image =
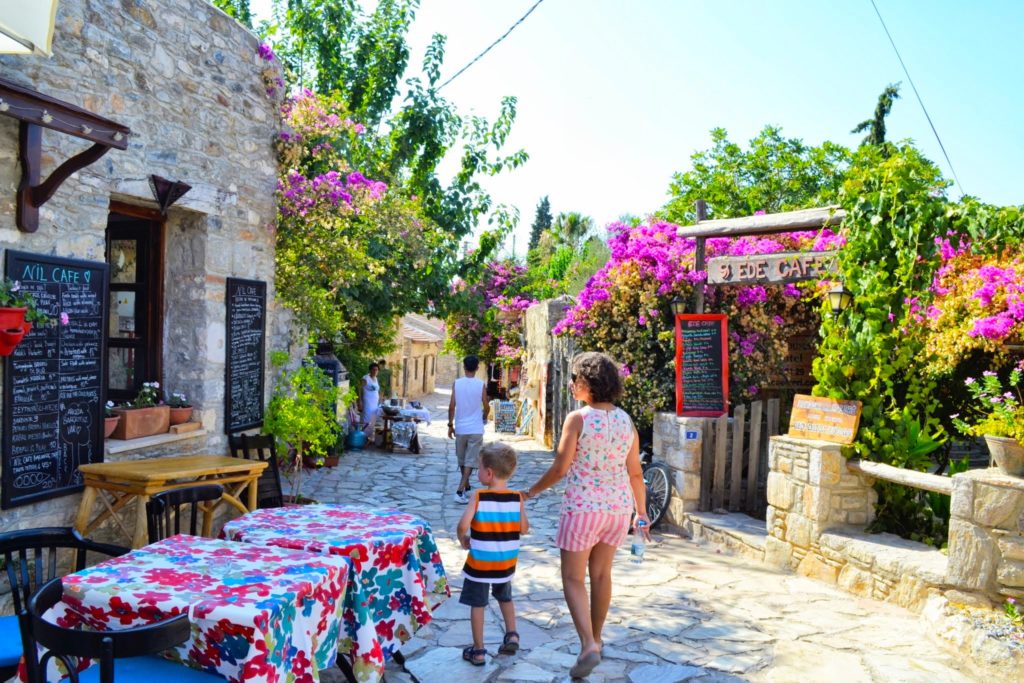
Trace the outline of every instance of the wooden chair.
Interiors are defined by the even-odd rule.
[[[265,435],[256,435],[240,434],[229,436],[229,445],[232,455],[236,457],[267,462],[268,466],[262,473],[258,481],[257,508],[263,508],[284,507],[284,500],[278,459],[276,455],[275,440],[273,436]]]
[[[182,507],[187,505],[190,509],[190,522],[187,533],[197,535],[200,507],[198,503],[218,501],[222,496],[225,488],[217,483],[170,490],[155,494],[147,503],[146,507],[149,542],[154,543],[171,535],[182,533]]]
[[[0,534],[0,556],[4,560],[9,581],[15,614],[23,613],[31,596],[39,586],[56,577],[59,570],[72,567],[75,572],[85,568],[87,551],[93,551],[107,556],[119,556],[130,552],[128,548],[94,542],[84,538],[71,527],[46,527],[21,530]],[[22,656],[21,642],[17,616],[0,616],[0,680],[5,680],[13,675]],[[74,551],[75,558],[73,563],[58,563],[58,551]]]
[[[103,631],[84,630],[62,627],[45,620],[42,616],[61,599],[63,592],[61,580],[56,578],[43,586],[29,601],[27,609],[19,614],[28,683],[46,683],[46,668],[51,661],[60,660],[70,673],[69,683],[128,683],[133,681],[149,683],[162,680],[184,683],[210,683],[223,680],[221,676],[203,672],[159,657],[149,656],[185,642],[192,634],[187,612],[156,623],[130,629]],[[78,658],[87,658],[99,661],[83,671],[77,672]],[[37,645],[48,649],[40,659]]]

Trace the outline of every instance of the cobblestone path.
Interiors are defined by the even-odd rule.
[[[592,683],[619,681],[647,683],[751,681],[809,683],[952,683],[975,680],[948,651],[931,641],[915,615],[891,605],[846,594],[811,580],[779,572],[657,529],[643,565],[629,563],[628,547],[621,549],[614,565],[614,596],[606,630],[603,663],[586,679]],[[346,454],[337,468],[321,470],[304,478],[304,493],[320,501],[394,507],[423,516],[432,524],[453,588],[453,597],[434,612],[434,620],[403,647],[408,673],[391,662],[385,678],[390,683],[471,683],[519,681],[569,683],[568,671],[578,652],[576,635],[562,597],[554,537],[561,491],[557,486],[528,504],[532,533],[525,538],[513,587],[523,648],[516,656],[495,655],[502,635],[500,614],[493,603],[486,617],[485,640],[490,654],[485,667],[474,667],[461,660],[461,649],[471,643],[468,609],[457,602],[464,553],[455,540],[455,526],[464,509],[451,497],[458,482],[453,442],[444,438],[448,395],[441,390],[424,402],[436,417],[430,426],[421,425],[422,455],[372,450]],[[510,484],[525,488],[550,464],[551,454],[520,436],[509,440],[520,453],[520,467]],[[343,683],[336,668],[322,676],[329,683]],[[487,441],[496,438],[488,426]]]

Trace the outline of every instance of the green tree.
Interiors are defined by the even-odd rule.
[[[593,219],[576,212],[560,213],[555,219],[551,228],[551,232],[559,244],[567,246],[575,250],[580,246],[584,238],[590,233],[594,226]]]
[[[551,227],[552,223],[552,216],[550,212],[550,205],[548,196],[546,195],[540,201],[536,209],[534,221],[531,226],[531,231],[528,248],[530,250],[534,250],[538,245],[542,233]]]
[[[899,98],[899,83],[887,86],[878,99],[873,118],[861,122],[850,132],[854,134],[868,132],[860,144],[864,145],[875,145],[879,146],[885,144],[886,130],[885,120],[890,112],[895,100]]]
[[[230,16],[234,18],[249,29],[253,28],[249,0],[211,0],[214,5]]]
[[[712,147],[691,155],[692,170],[674,173],[670,187],[671,198],[659,214],[668,220],[680,224],[693,224],[696,220],[694,205],[697,198],[707,201],[709,218],[751,215],[757,211],[774,212],[819,206],[835,202],[850,160],[850,151],[843,146],[827,141],[818,146],[807,146],[801,139],[783,137],[780,127],[767,126],[749,143],[748,150],[729,140],[725,129],[716,128],[711,131]]]

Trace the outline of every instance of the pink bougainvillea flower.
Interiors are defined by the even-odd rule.
[[[61,312],[60,315],[60,319],[61,325],[65,325],[63,326],[69,325],[70,320],[68,314],[65,312]]]

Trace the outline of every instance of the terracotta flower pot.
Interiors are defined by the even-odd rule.
[[[993,459],[1000,470],[1009,475],[1020,477],[1024,476],[1024,446],[1014,439],[1005,437],[986,435],[984,437]]]
[[[104,438],[109,438],[116,428],[121,418],[117,415],[111,417],[105,417]]]
[[[186,407],[170,407],[169,425],[174,425],[181,424],[189,421],[193,411],[193,407],[190,406]]]
[[[170,407],[165,405],[140,408],[119,408],[113,409],[121,418],[113,434],[113,438],[122,439],[130,439],[166,433],[170,423]]]

